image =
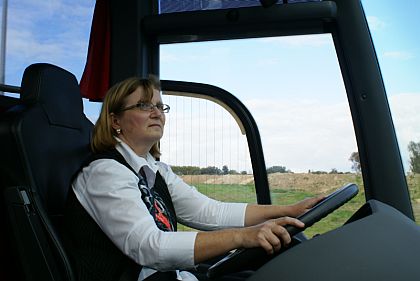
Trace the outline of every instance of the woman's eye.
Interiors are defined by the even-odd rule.
[[[151,104],[145,103],[140,103],[139,106],[141,109],[146,110],[150,109],[151,108]]]

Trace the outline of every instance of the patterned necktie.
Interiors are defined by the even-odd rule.
[[[143,167],[139,170],[139,187],[142,194],[142,199],[155,221],[156,225],[163,231],[173,231],[174,227],[172,223],[169,218],[169,214],[168,209],[162,199],[156,191],[154,187],[149,189],[146,176]]]

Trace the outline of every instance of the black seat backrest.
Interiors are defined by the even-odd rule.
[[[33,64],[24,71],[21,87],[21,104],[14,110],[9,110],[0,123],[0,146],[4,157],[0,160],[1,190],[6,209],[9,219],[6,223],[11,231],[10,236],[14,241],[21,266],[24,270],[24,280],[75,280],[60,238],[60,229],[65,203],[72,178],[90,152],[89,145],[93,124],[84,116],[82,100],[77,80],[74,75],[63,69],[50,64]]]

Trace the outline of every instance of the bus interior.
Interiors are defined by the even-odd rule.
[[[352,173],[337,173],[335,186],[319,188],[318,193],[329,193],[344,185],[339,196],[331,197],[330,205],[314,211],[311,223],[322,222],[328,213],[353,203],[353,209],[332,227],[323,233],[302,232],[288,229],[295,236],[293,246],[272,257],[267,257],[260,251],[238,251],[219,260],[201,264],[196,268],[204,276],[218,281],[231,274],[251,280],[419,280],[420,228],[413,207],[413,194],[408,183],[382,76],[367,20],[360,0],[218,1],[167,0],[137,1],[97,0],[94,10],[85,69],[80,82],[73,73],[60,66],[47,62],[35,62],[25,68],[20,85],[0,84],[0,124],[2,157],[0,163],[0,224],[1,280],[56,280],[77,281],[60,236],[63,208],[73,175],[90,152],[89,145],[94,122],[86,110],[88,104],[98,107],[107,89],[112,85],[131,76],[146,77],[151,74],[160,76],[163,97],[172,107],[162,144],[162,160],[183,170],[184,179],[215,197],[224,196],[223,200],[252,202],[260,204],[277,204],[280,197],[287,197],[289,193],[275,183],[276,176],[283,182],[288,179],[267,172],[270,165],[274,167],[283,147],[292,151],[296,162],[328,157],[327,153],[297,151],[308,143],[324,142],[331,147],[348,146],[358,152],[360,171],[357,176]],[[253,75],[256,70],[271,78],[271,73],[264,74],[264,67],[252,69],[241,64],[233,66],[228,59],[244,50],[263,53],[273,51],[277,40],[284,40],[312,36],[330,45],[330,59],[320,66],[316,60],[299,78],[292,64],[287,68],[279,68],[276,78],[279,85],[286,79],[296,79],[292,87],[292,94],[281,99],[282,91],[262,90],[268,82]],[[321,125],[288,147],[285,140],[290,132],[280,130],[277,126],[297,131],[302,123]],[[204,44],[213,44],[215,52],[206,54],[210,58],[205,65],[195,61],[192,49],[201,49]],[[242,88],[224,68],[245,72],[239,80],[247,80],[253,96],[241,96]],[[341,134],[341,129],[330,132],[320,124],[343,120],[347,121],[345,129],[353,136],[351,140]],[[204,68],[212,69],[207,80],[200,81],[200,74],[191,81],[182,72],[183,67],[198,73]],[[320,84],[320,91],[315,88],[310,100],[298,94],[301,84]],[[330,65],[342,82],[332,90],[328,73],[323,69]],[[186,168],[207,167],[217,171],[198,175],[185,172]],[[187,50],[183,61],[171,58],[170,54],[174,49]],[[225,61],[223,67],[213,68],[211,62],[219,53]],[[336,99],[336,92],[342,93],[341,108],[332,108],[329,102]],[[288,110],[289,100],[297,103],[289,118],[279,114]],[[249,46],[270,41],[270,51],[261,47],[248,50]],[[224,49],[224,42],[231,42],[238,52],[233,54]],[[325,119],[318,118],[317,110],[330,113]],[[358,204],[350,200],[358,192]],[[229,90],[219,85],[218,81],[227,83]],[[347,185],[348,175],[356,183]],[[248,183],[229,182],[239,178]],[[304,67],[296,62],[296,68],[301,72]],[[322,97],[322,92],[329,91],[331,96]],[[288,58],[292,62],[297,58],[291,53]],[[244,54],[240,62],[252,58]],[[253,108],[264,108],[255,115]],[[320,173],[307,172],[321,178]],[[312,169],[310,164],[301,169]]]

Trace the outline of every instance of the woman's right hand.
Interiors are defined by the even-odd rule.
[[[269,220],[263,223],[253,226],[247,227],[240,229],[238,237],[240,239],[239,243],[242,248],[247,248],[262,247],[268,254],[272,254],[278,251],[283,247],[288,245],[291,241],[291,237],[287,231],[284,227],[286,225],[292,225],[300,228],[304,227],[304,223],[294,218],[288,217],[280,218]]]
[[[231,250],[239,248],[251,248],[262,247],[268,254],[272,254],[278,251],[283,247],[287,246],[291,242],[291,238],[284,226],[288,225],[292,225],[296,227],[304,227],[304,224],[300,221],[294,218],[288,217],[282,217],[280,218],[272,219],[256,225],[240,228],[234,228],[215,231],[210,231],[198,232],[194,247],[194,260],[195,264],[200,263],[212,258],[225,254]]]

